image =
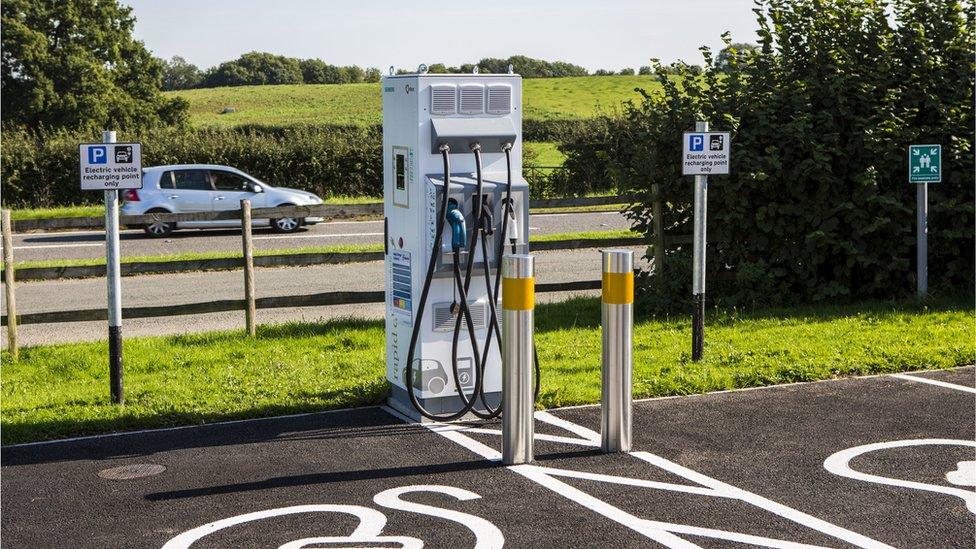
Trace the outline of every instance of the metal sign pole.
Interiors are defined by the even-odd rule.
[[[692,361],[699,361],[702,357],[704,338],[704,304],[705,282],[706,232],[707,186],[707,175],[695,175],[694,208],[693,282],[693,323],[692,346]],[[707,132],[709,128],[708,121],[698,121],[695,128],[695,132]]]
[[[919,299],[923,299],[927,297],[928,288],[927,241],[927,232],[928,184],[926,183],[917,184],[917,295]]]
[[[502,261],[502,335],[501,346],[502,368],[502,406],[504,412],[502,418],[502,456],[504,465],[528,463],[534,460],[534,400],[532,379],[534,348],[534,258],[530,255],[505,255]]]
[[[120,268],[119,217],[118,190],[104,190],[105,216],[107,294],[109,350],[110,388],[112,403],[123,405],[124,401],[121,326],[122,328]],[[116,131],[103,131],[103,143],[116,143]]]

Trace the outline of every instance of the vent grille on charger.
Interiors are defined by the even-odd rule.
[[[512,100],[512,89],[510,85],[504,84],[497,84],[488,86],[488,107],[487,112],[491,114],[506,114],[511,112]]]
[[[469,84],[460,86],[460,112],[463,114],[480,114],[484,112],[484,105],[485,101],[484,96],[484,86],[480,84]]]
[[[448,302],[434,304],[433,326],[433,330],[437,332],[453,332],[455,324],[459,315],[453,315],[450,310],[452,303]],[[472,321],[476,330],[484,329],[486,326],[486,305],[475,302],[469,302],[468,306],[472,316]]]
[[[431,85],[431,114],[444,115],[456,114],[457,110],[457,99],[456,86],[442,84],[440,85]]]

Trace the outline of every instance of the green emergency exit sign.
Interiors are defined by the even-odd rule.
[[[941,145],[910,145],[909,150],[909,179],[910,183],[934,183],[941,182],[942,171],[941,150]]]

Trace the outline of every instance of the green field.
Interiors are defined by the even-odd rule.
[[[379,403],[386,397],[383,321],[343,320],[258,327],[257,338],[248,338],[240,331],[126,339],[125,353],[126,405],[116,407],[108,403],[107,342],[39,346],[24,348],[17,364],[3,351],[1,415],[3,444],[130,429],[199,424],[219,420],[277,415]],[[638,319],[634,333],[634,397],[649,397],[686,394],[857,375],[960,366],[974,362],[972,299],[966,298],[918,304],[915,300],[709,313],[704,360],[690,361],[690,318]],[[565,302],[537,306],[536,340],[543,372],[539,406],[552,407],[598,402],[600,397],[600,300],[579,298]]]
[[[166,92],[184,97],[190,102],[191,123],[195,126],[233,126],[245,124],[278,125],[321,124],[372,124],[381,122],[381,98],[379,84],[360,84],[326,85],[300,84],[296,85],[239,86]],[[658,88],[652,76],[593,76],[588,77],[524,79],[523,101],[525,117],[531,119],[573,119],[617,112],[624,101],[640,99],[635,87]],[[237,112],[221,114],[226,107],[232,107]]]

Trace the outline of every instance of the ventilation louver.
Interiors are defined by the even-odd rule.
[[[511,112],[512,102],[512,86],[505,84],[489,85],[487,90],[488,96],[488,105],[487,112],[491,114],[507,114]]]
[[[480,84],[465,84],[460,86],[460,113],[465,114],[480,114],[484,113],[485,106],[484,91],[484,86]]]
[[[450,310],[452,303],[448,302],[434,304],[433,331],[438,332],[453,332],[455,324],[459,315],[452,314]],[[484,329],[486,326],[486,305],[471,301],[468,306],[471,313],[473,325],[476,330]]]
[[[431,85],[431,114],[438,115],[451,115],[457,113],[457,109],[456,86],[448,84]]]

